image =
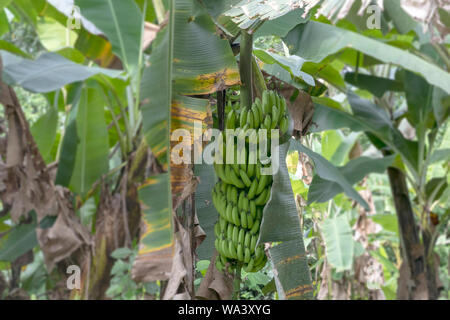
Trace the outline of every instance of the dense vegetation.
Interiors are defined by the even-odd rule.
[[[2,0],[0,10],[0,299],[449,299],[450,135],[450,6],[437,0],[417,9],[410,1],[278,1],[201,0],[74,0]],[[212,147],[211,129],[281,129],[278,170],[264,179],[258,173],[263,163],[250,164],[249,157],[240,165],[214,165],[198,159]],[[191,162],[173,162],[174,153]]]

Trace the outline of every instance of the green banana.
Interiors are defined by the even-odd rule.
[[[254,117],[252,109],[249,109],[247,115],[247,119],[246,123],[247,123],[250,129],[251,129],[255,128]]]
[[[256,235],[252,235],[250,245],[250,251],[253,252],[254,252],[256,247],[257,239]]]
[[[253,225],[252,230],[251,228],[250,232],[252,235],[256,235],[259,230],[260,225],[261,221],[260,220],[256,220]]]
[[[252,110],[254,125],[253,127],[254,129],[259,128],[260,124],[260,119],[259,110],[256,104],[254,103],[252,106],[251,110]]]
[[[237,257],[239,261],[243,261],[244,259],[244,252],[243,247],[240,243],[238,246],[237,244]]]
[[[289,125],[288,118],[285,116],[281,119],[280,124],[280,130],[282,135],[286,134],[288,130]]]
[[[247,214],[247,228],[250,229],[253,227],[254,221],[254,220],[251,214],[247,213],[246,216]]]
[[[237,255],[236,248],[232,241],[229,241],[228,244],[229,253],[230,253],[232,258],[235,259],[237,259]]]
[[[255,204],[261,206],[259,205],[264,205],[266,202],[267,195],[268,189],[264,189],[264,191],[256,198],[255,203]]]
[[[245,197],[245,192],[246,191],[242,190],[239,195],[238,205],[238,209],[241,210],[242,210],[243,206],[243,202]]]
[[[250,186],[252,183],[247,174],[244,170],[241,169],[240,172],[240,176],[242,180],[247,188],[250,187]]]
[[[249,247],[251,243],[251,234],[250,232],[246,232],[244,240],[244,247]]]
[[[247,121],[247,109],[243,109],[241,110],[240,119],[240,127],[243,128]]]
[[[258,184],[258,180],[256,179],[253,180],[248,193],[247,198],[251,200],[252,199],[255,197]]]
[[[240,228],[239,232],[238,241],[239,244],[244,245],[244,242],[246,233],[245,229],[241,228]]]
[[[227,178],[229,178],[229,179],[232,183],[234,185],[238,188],[242,189],[245,188],[245,184],[239,179],[234,171],[235,170],[230,169],[226,171]],[[228,165],[227,168],[230,168]]]
[[[236,206],[233,208],[232,215],[232,220],[235,225],[239,227],[241,225],[240,220],[238,208]]]
[[[231,224],[229,224],[227,230],[227,240],[231,241],[233,238],[233,232],[234,226]]]
[[[264,190],[267,184],[270,183],[271,176],[267,175],[261,175],[261,179],[259,181],[258,186],[256,191],[256,195],[257,195],[261,194]]]
[[[272,119],[270,114],[267,114],[265,117],[264,121],[264,125],[267,130],[270,130],[271,128],[272,123]]]
[[[227,118],[226,125],[226,129],[235,129],[236,115],[235,111],[233,110],[232,110],[228,113]]]
[[[247,246],[244,250],[244,261],[245,263],[249,263],[250,261],[251,255],[250,250]]]
[[[252,271],[254,267],[254,260],[252,257],[249,262],[244,268],[245,271],[248,272],[252,272]]]
[[[243,228],[247,228],[247,215],[245,211],[241,211],[240,218],[240,223]]]
[[[233,215],[232,217],[233,205],[230,203],[228,203],[226,209],[226,214],[225,214],[227,221],[232,222],[233,222]]]
[[[278,124],[280,114],[279,111],[278,107],[275,105],[273,105],[272,110],[272,116],[271,129],[275,129]]]
[[[238,243],[239,228],[235,225],[233,228],[232,239],[234,244],[237,245]]]
[[[253,219],[257,218],[256,217],[257,211],[255,202],[251,200],[250,203],[250,213]]]

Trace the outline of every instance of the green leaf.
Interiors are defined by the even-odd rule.
[[[78,112],[79,101],[82,89],[81,83],[68,93],[74,95],[71,109],[69,113],[64,135],[61,147],[61,151],[58,165],[58,169],[55,180],[55,184],[69,187],[75,164],[78,145],[79,143],[79,139],[77,131],[77,122],[76,120]]]
[[[58,117],[57,102],[56,100],[56,104],[50,104],[48,111],[37,120],[32,126],[30,130],[41,154],[45,161],[48,163],[51,161],[50,153],[54,143],[56,136],[58,121]],[[55,99],[58,99],[59,95],[58,93]]]
[[[259,242],[282,242],[271,248],[270,253],[273,265],[276,272],[277,289],[281,299],[308,299],[312,298],[311,276],[307,262],[300,223],[290,181],[289,175],[285,160],[289,147],[289,141],[279,147],[279,159],[277,159],[279,164],[279,170],[273,177],[273,183],[271,191],[271,196],[263,211],[263,217],[260,229],[260,235]]]
[[[87,87],[82,90],[77,110],[76,123],[77,136],[79,137],[79,142],[76,151],[76,158],[73,173],[71,178],[70,189],[77,193],[84,194],[89,191],[93,183],[97,181],[102,175],[108,171],[108,161],[109,145],[107,127],[105,121],[104,103],[99,89]]]
[[[319,154],[316,153],[300,144],[297,140],[292,140],[293,148],[297,149],[300,152],[304,153],[314,162],[315,166],[315,171],[319,177],[325,180],[331,181],[339,185],[345,193],[346,195],[355,200],[362,206],[367,210],[369,210],[369,206],[365,200],[352,188],[352,184],[348,181],[342,172]],[[310,195],[308,195],[308,201],[311,201]]]
[[[423,34],[421,25],[405,12],[401,6],[400,0],[384,0],[383,3],[385,11],[390,18],[394,23],[395,28],[401,33],[404,34],[408,33],[410,31],[415,31],[419,35]]]
[[[259,58],[262,62],[270,64],[277,64],[289,72],[295,77],[301,78],[304,81],[311,86],[315,86],[315,82],[313,77],[306,73],[301,71],[304,60],[297,56],[286,57],[264,50],[258,49],[254,49],[253,52],[255,56]]]
[[[394,126],[385,110],[367,100],[363,99],[352,93],[348,93],[348,99],[353,111],[355,120],[367,128],[363,131],[367,131],[371,133],[381,140],[395,151],[401,154],[404,162],[408,165],[409,168],[415,175],[418,170],[418,144],[416,141],[412,141],[405,139],[400,131]]]
[[[434,152],[431,156],[430,163],[431,164],[437,163],[443,161],[449,161],[450,159],[450,148],[446,148],[448,149],[439,149],[435,151]]]
[[[142,216],[142,221],[145,226],[144,232],[140,240],[139,255],[151,253],[171,247],[174,243],[174,237],[172,227],[172,202],[170,188],[170,177],[166,172],[149,178],[139,189],[138,193],[141,204]]]
[[[318,63],[327,57],[345,48],[350,47],[370,56],[378,59],[386,63],[391,63],[402,67],[407,70],[419,73],[430,83],[445,90],[448,93],[450,93],[450,74],[435,65],[416,56],[408,52],[367,37],[351,31],[346,30],[327,24],[311,21],[306,24],[300,25],[291,30],[284,39],[291,53],[299,56],[306,60]]]
[[[255,34],[255,38],[262,36],[274,36],[285,37],[289,31],[293,29],[296,25],[307,22],[309,19],[303,17],[304,11],[302,8],[297,8],[280,17],[266,22],[257,30]]]
[[[196,212],[201,227],[206,234],[206,238],[197,249],[197,252],[199,259],[210,259],[214,251],[214,241],[215,237],[214,232],[214,226],[217,220],[218,214],[212,202],[212,197],[211,190],[213,189],[215,182],[215,175],[213,167],[211,165],[203,164],[194,165],[194,173],[201,181],[196,190],[195,195]]]
[[[28,54],[24,52],[13,44],[4,40],[0,40],[0,50],[2,50],[7,51],[13,54],[21,56],[25,58],[30,58],[32,57]]]
[[[198,1],[188,0],[179,0],[175,2],[175,31],[173,74],[174,85],[176,92],[180,94],[191,95],[209,94],[223,89],[227,86],[229,86],[239,83],[239,73],[236,61],[228,41],[219,37],[216,32],[216,26],[206,10]]]
[[[350,185],[353,185],[361,180],[370,173],[384,173],[388,167],[394,162],[395,155],[377,159],[373,159],[365,157],[360,157],[350,161],[343,167],[337,168],[338,171],[342,173],[343,176]],[[308,203],[319,202],[325,202],[333,198],[339,193],[344,192],[344,188],[340,184],[335,181],[322,178],[319,173],[314,177],[309,189],[308,196]]]
[[[377,214],[375,215],[371,215],[370,218],[371,219],[376,223],[382,226],[383,230],[384,230],[396,233],[398,235],[399,233],[397,216],[394,214]]]
[[[32,224],[22,224],[17,226],[13,228],[4,236],[0,240],[0,261],[7,261],[12,262],[23,254],[34,248],[38,244],[35,230],[36,226],[33,222]]]
[[[352,230],[347,219],[346,215],[339,215],[341,216],[325,219],[321,225],[321,230],[325,241],[327,256],[327,261],[339,272],[347,270],[351,270],[353,262],[354,250],[354,242],[352,234]]]
[[[77,64],[55,53],[47,52],[41,55],[35,60],[24,59],[13,55],[4,51],[0,51],[3,62],[3,69],[4,81],[11,85],[18,85],[32,92],[49,92],[54,91],[70,83],[85,80],[97,74],[101,73],[113,77],[119,76],[120,71],[115,70],[109,70],[96,67],[88,67]]]
[[[438,12],[440,17],[441,22],[448,28],[450,28],[450,13],[448,12],[443,8],[438,8]]]
[[[423,78],[411,72],[406,71],[404,75],[404,84],[408,108],[409,120],[416,128],[426,126],[429,122],[430,118],[433,114],[432,105],[433,87],[426,82]]]
[[[115,259],[125,259],[129,257],[129,256],[133,254],[133,251],[130,249],[126,247],[122,248],[119,248],[115,250],[111,253],[111,257]]]
[[[13,0],[0,0],[0,10],[2,10],[9,5],[12,1]]]
[[[353,72],[349,72],[345,74],[345,81],[359,88],[366,90],[370,92],[377,97],[381,98],[386,92],[399,92],[404,90],[403,85],[400,81],[393,80],[385,78],[370,75],[362,74],[357,74]]]
[[[141,47],[142,27],[142,14],[136,3],[132,0],[99,0],[95,1],[87,0],[76,0],[74,3],[80,7],[82,15],[95,24],[95,26],[103,32],[111,43],[113,52],[120,57],[126,69],[131,73],[138,67]]]

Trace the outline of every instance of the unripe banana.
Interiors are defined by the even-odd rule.
[[[254,221],[255,217],[256,219],[257,212],[256,205],[254,201],[252,199],[250,202],[250,213]]]
[[[237,255],[236,248],[232,241],[230,241],[228,242],[229,252],[230,254],[233,259],[237,259]]]
[[[250,109],[247,114],[247,123],[250,129],[251,129],[255,128],[254,117],[252,109]]]
[[[264,189],[262,193],[255,199],[255,204],[259,206],[264,205],[265,203],[265,202],[267,195],[267,189]]]
[[[280,114],[279,111],[278,107],[275,104],[272,109],[272,116],[271,129],[275,129],[277,127],[279,119]]]
[[[255,197],[257,188],[258,186],[258,181],[259,180],[255,179],[253,180],[248,193],[247,198],[251,200],[252,199]]]
[[[280,124],[280,130],[282,135],[286,134],[288,130],[289,126],[288,118],[285,116],[281,119]]]
[[[256,104],[254,103],[251,110],[252,110],[254,124],[253,128],[258,129],[260,125],[260,119],[259,110]]]
[[[252,235],[250,245],[250,250],[251,252],[255,252],[256,245],[257,241],[257,237],[256,235]]]
[[[241,211],[240,216],[240,224],[243,228],[247,228],[247,215],[245,211]]]
[[[233,232],[234,226],[231,224],[229,224],[227,230],[227,239],[228,241],[232,241],[233,237]]]
[[[233,223],[239,227],[240,225],[241,227],[239,212],[237,207],[235,205],[233,208],[232,215],[232,219]]]
[[[250,213],[246,213],[247,217],[247,228],[250,229],[253,227],[254,221],[252,215]]]
[[[238,243],[239,228],[235,225],[233,228],[232,239],[234,244],[237,245]]]
[[[234,110],[232,110],[228,113],[227,117],[226,128],[229,129],[235,129],[236,118],[236,114]]]
[[[244,252],[242,244],[238,244],[240,245],[237,245],[237,257],[239,261],[244,261]],[[243,230],[242,228],[241,230]]]
[[[266,175],[261,175],[256,192],[256,196],[257,195],[261,194],[264,190],[267,184],[270,183],[271,177],[272,176]]]
[[[247,175],[247,173],[243,170],[241,168],[240,172],[240,176],[242,180],[247,188],[251,186],[252,182],[251,181]]]
[[[238,241],[239,244],[244,245],[244,243],[246,232],[244,228],[240,228],[239,232]]]
[[[251,258],[251,256],[250,249],[247,247],[245,247],[244,252],[244,261],[245,263],[249,263]]]
[[[256,220],[254,224],[253,225],[252,230],[251,228],[250,232],[252,235],[256,235],[259,230],[260,225],[261,221],[260,220]]]
[[[264,121],[264,125],[267,130],[270,130],[271,128],[272,123],[272,119],[270,114],[267,114],[265,117]]]
[[[225,213],[226,219],[229,222],[233,222],[233,217],[232,213],[233,209],[233,206],[230,201],[227,205],[226,210],[226,215]]]
[[[248,111],[247,109],[243,109],[241,110],[240,119],[240,126],[242,129],[245,125],[247,121],[247,115]]]
[[[239,195],[238,206],[239,211],[241,211],[243,208],[243,203],[245,196],[246,198],[245,193],[245,192],[246,191],[242,190]]]
[[[246,232],[245,234],[244,243],[244,247],[249,247],[251,243],[251,236],[252,236],[250,232]]]
[[[270,112],[271,105],[268,104],[270,104],[269,91],[268,92],[267,90],[263,92],[262,97],[262,106],[264,114],[269,114]]]
[[[251,273],[254,267],[254,260],[252,257],[249,262],[244,268],[245,271],[249,273],[250,271]]]

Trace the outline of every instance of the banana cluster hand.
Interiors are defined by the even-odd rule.
[[[261,174],[262,165],[258,160],[254,163],[249,159],[257,159],[247,139],[245,143],[245,155],[243,163],[237,163],[237,147],[233,137],[235,162],[231,164],[214,164],[215,171],[219,179],[212,191],[213,204],[219,213],[219,219],[215,226],[215,246],[220,255],[216,260],[216,267],[220,270],[226,268],[230,273],[239,261],[247,272],[256,272],[263,268],[267,261],[263,245],[256,246],[259,235],[259,230],[262,218],[263,208],[270,198],[272,183],[272,176]],[[264,91],[261,101],[258,97],[250,108],[233,109],[228,113],[226,121],[226,128],[238,130],[239,134],[244,134],[250,129],[280,130],[280,136],[286,134],[289,126],[289,121],[285,99],[273,91]],[[226,156],[226,146],[223,151],[223,156]]]

